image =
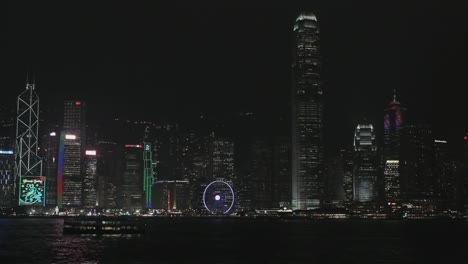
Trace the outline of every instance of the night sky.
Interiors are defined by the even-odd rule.
[[[85,3],[78,1],[9,1],[7,12],[6,50],[1,62],[5,69],[0,73],[1,103],[14,105],[16,95],[24,90],[27,69],[33,69],[42,106],[60,108],[64,99],[79,99],[88,101],[90,118],[121,117],[136,119],[166,119],[181,120],[201,115],[223,116],[241,112],[253,112],[260,119],[267,119],[274,123],[281,118],[290,118],[290,72],[292,29],[295,17],[300,10],[310,10],[316,13],[321,29],[321,41],[326,119],[326,138],[331,150],[342,144],[351,144],[354,126],[365,115],[381,131],[384,108],[391,99],[393,89],[397,89],[399,99],[408,109],[408,120],[412,122],[432,122],[437,133],[456,135],[459,128],[468,127],[468,108],[463,95],[468,88],[468,26],[467,6],[450,6],[434,1],[393,1],[389,6],[366,1],[356,3],[325,1],[309,1],[305,4],[273,6],[230,4],[178,4],[166,5],[140,1]]]

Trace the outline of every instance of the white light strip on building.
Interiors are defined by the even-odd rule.
[[[76,139],[76,135],[66,134],[65,137],[65,139],[70,139],[75,140]]]
[[[85,153],[86,155],[95,156],[96,154],[96,150],[86,150]]]

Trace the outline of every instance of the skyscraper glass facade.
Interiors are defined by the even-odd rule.
[[[85,153],[85,171],[83,183],[83,208],[95,208],[97,204],[97,187],[98,183],[97,174],[97,155],[95,150],[87,150]]]
[[[292,64],[292,123],[292,207],[296,209],[302,209],[315,208],[319,206],[321,196],[324,171],[323,120],[323,97],[320,73],[321,68],[319,44],[320,38],[320,33],[316,16],[309,12],[298,15],[294,27],[293,61]]]
[[[86,141],[86,106],[85,102],[79,101],[64,101],[64,109],[63,130],[60,135],[59,156],[57,183],[57,203],[59,207],[65,206],[78,207],[82,205],[82,185],[84,172],[83,165],[83,151]]]
[[[377,179],[378,167],[377,150],[375,136],[375,132],[372,124],[359,124],[355,130],[354,141],[354,201],[367,202],[372,201],[376,198],[377,190]]]
[[[143,163],[143,150],[142,145],[125,145],[124,162],[124,166],[122,174],[121,201],[123,208],[133,210],[138,209],[142,209],[144,204],[143,183],[143,170],[144,172]]]
[[[389,103],[388,107],[384,111],[384,131],[383,154],[383,163],[384,171],[388,171],[386,167],[389,163],[387,163],[388,160],[397,161],[399,160],[400,148],[400,130],[403,126],[405,108],[402,107],[400,103],[396,99],[396,93],[394,92],[393,100]],[[400,174],[391,173],[389,174],[385,174],[384,179],[386,188],[392,186],[392,193],[388,194],[389,195],[385,194],[385,197],[393,201],[401,197],[395,197],[395,195],[400,195],[400,191],[393,188],[400,188],[400,179],[395,176]],[[391,163],[392,168],[392,172],[394,169],[398,170],[400,169],[392,167],[401,165],[401,163],[396,163]]]

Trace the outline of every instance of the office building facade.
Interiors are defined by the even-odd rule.
[[[399,172],[399,168],[395,168],[395,166],[400,166],[399,158],[400,150],[400,130],[404,124],[404,117],[406,109],[402,107],[401,103],[396,99],[396,91],[394,91],[393,99],[384,111],[384,133],[382,154],[383,156],[382,160],[383,164],[382,165],[384,172],[389,172],[384,175],[384,181],[385,189],[391,190],[390,194],[385,193],[384,195],[386,200],[392,202],[400,199],[399,195],[401,194],[400,189],[401,188],[400,183],[399,173],[394,172],[398,170]]]
[[[64,109],[63,130],[60,135],[57,182],[57,204],[61,209],[63,206],[72,207],[81,207],[83,198],[82,196],[83,168],[83,163],[84,147],[86,143],[86,106],[85,102],[77,101],[64,101]]]
[[[378,162],[376,140],[374,128],[372,124],[366,124],[359,124],[355,130],[354,141],[354,177],[353,175],[354,183],[354,200],[360,202],[370,202],[376,200],[377,189]]]

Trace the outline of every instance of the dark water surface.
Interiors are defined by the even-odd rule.
[[[4,218],[0,220],[0,263],[198,263],[468,263],[468,224],[434,221],[405,222],[401,221],[366,221],[362,220],[344,221],[263,220],[247,219],[207,219],[183,218],[149,219],[146,233],[142,235],[97,236],[69,235],[62,235],[63,219],[26,218],[22,219]]]

